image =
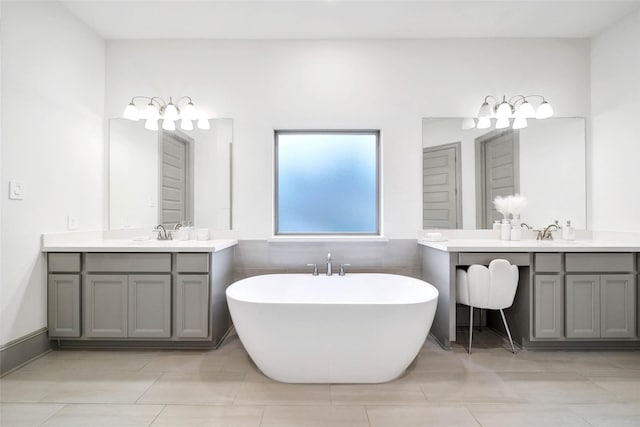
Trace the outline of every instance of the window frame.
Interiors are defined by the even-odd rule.
[[[306,236],[350,236],[355,237],[378,236],[382,236],[381,221],[381,143],[381,131],[378,129],[340,129],[336,130],[326,129],[274,129],[274,185],[273,189],[274,193],[274,225],[273,223],[274,236],[291,236],[295,237]],[[370,135],[375,137],[375,141],[376,157],[375,161],[376,169],[375,173],[376,199],[376,230],[372,232],[284,232],[279,231],[279,215],[278,217],[279,197],[278,191],[279,185],[279,166],[278,162],[279,154],[279,135],[295,135],[297,134],[330,135]]]

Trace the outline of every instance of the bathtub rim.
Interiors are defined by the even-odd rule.
[[[346,276],[359,275],[368,275],[398,277],[412,281],[422,282],[428,286],[428,298],[422,298],[410,301],[388,301],[384,300],[376,301],[331,301],[277,300],[255,300],[237,297],[233,295],[234,285],[253,279],[260,277],[289,276],[314,277],[307,273],[268,273],[248,277],[238,280],[229,285],[225,291],[226,297],[235,301],[250,304],[261,304],[302,305],[312,305],[321,306],[325,305],[356,306],[370,305],[385,306],[416,305],[438,300],[439,292],[435,286],[428,282],[414,277],[391,273],[350,273]]]

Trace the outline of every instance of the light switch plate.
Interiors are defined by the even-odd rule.
[[[14,180],[10,180],[9,183],[9,199],[16,200],[23,200],[24,198],[24,186],[23,182]]]
[[[70,230],[76,230],[78,227],[78,217],[74,216],[68,216],[67,219],[67,229]]]

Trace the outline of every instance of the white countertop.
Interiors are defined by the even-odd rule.
[[[216,252],[237,245],[238,241],[234,239],[188,240],[142,240],[138,237],[121,234],[114,238],[105,237],[104,233],[100,231],[87,232],[51,233],[42,235],[42,252],[49,252]]]
[[[640,241],[626,241],[604,240],[597,239],[568,241],[558,240],[547,240],[543,241],[535,240],[505,241],[493,239],[452,238],[441,241],[429,241],[423,238],[418,240],[419,244],[443,251],[452,252],[640,252]]]

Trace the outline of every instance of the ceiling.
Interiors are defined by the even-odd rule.
[[[526,37],[585,38],[594,36],[625,16],[640,8],[640,0],[619,1],[615,0],[584,1],[578,0],[507,0],[495,1],[473,0],[272,0],[180,0],[62,0],[63,5],[105,39],[366,39]]]

